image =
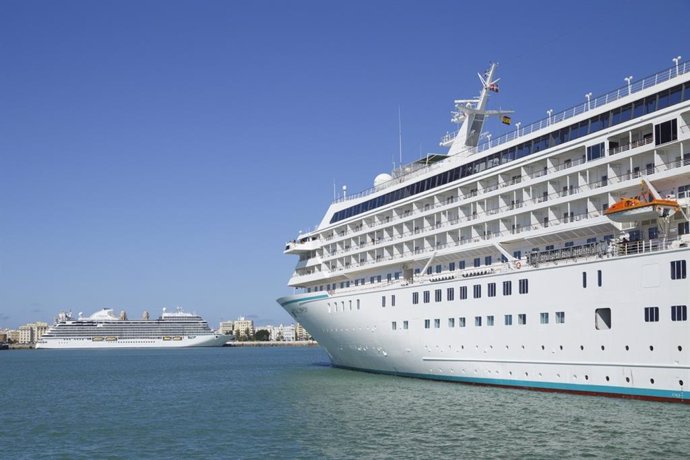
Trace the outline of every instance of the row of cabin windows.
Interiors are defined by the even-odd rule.
[[[390,298],[390,306],[393,307],[396,305],[396,300],[395,295],[391,295]],[[381,299],[381,305],[382,307],[386,307],[386,296],[382,296]]]
[[[562,144],[602,130],[626,121],[637,118],[678,103],[684,100],[690,100],[690,82],[667,89],[588,119],[551,132],[547,134],[474,161],[400,188],[334,213],[330,221],[331,224],[390,204],[478,173],[485,170],[522,158],[542,150]],[[665,122],[655,126],[656,144],[667,142],[673,138],[673,123],[668,127]],[[595,156],[597,151],[590,154]]]
[[[602,287],[602,272],[601,270],[597,270],[597,285],[598,287]],[[587,287],[587,272],[582,272],[582,287],[585,288]]]
[[[528,294],[528,279],[521,279],[518,281],[519,289],[519,294]],[[505,281],[502,283],[504,296],[512,295],[512,281]],[[495,297],[497,291],[495,282],[487,284],[488,297]],[[446,301],[452,301],[455,299],[455,288],[449,286],[446,290]],[[473,298],[481,298],[482,294],[482,285],[478,284],[473,285]],[[468,291],[467,286],[459,286],[459,299],[464,300],[468,298]],[[434,292],[434,302],[443,302],[443,289],[436,289]],[[431,299],[431,291],[422,291],[422,297],[423,303],[430,303]],[[419,292],[412,292],[412,304],[419,304]]]
[[[345,301],[334,301],[332,304],[328,301],[328,309],[329,313],[332,311],[337,312],[342,311],[342,312],[346,311],[346,306]],[[349,311],[353,311],[353,305],[352,300],[348,300]],[[360,310],[360,299],[356,299],[356,310]]]
[[[671,308],[671,321],[687,321],[687,305],[672,305]],[[651,307],[644,307],[644,318],[645,322],[659,322],[659,306],[655,306]]]
[[[402,322],[402,328],[403,330],[407,330],[409,327],[409,322],[406,320]],[[392,323],[392,330],[396,330],[398,329],[396,320],[395,322],[394,320]]]
[[[484,322],[484,317],[480,316],[474,316],[474,323],[476,327],[480,327],[484,324],[489,327],[493,326],[496,324],[494,315],[487,315]],[[560,311],[555,313],[555,324],[561,324],[565,323],[565,312]],[[517,314],[517,325],[527,325],[527,314]],[[549,312],[540,313],[540,324],[549,324]],[[504,317],[504,325],[509,326],[513,326],[513,314],[506,314]],[[455,328],[457,319],[452,317],[447,319],[447,328]],[[457,323],[459,328],[466,327],[467,324],[466,317],[459,317]],[[441,320],[437,318],[433,320],[433,327],[436,329],[441,327]],[[424,329],[431,329],[431,319],[424,319]],[[397,323],[395,321],[391,324],[394,331],[397,327]]]

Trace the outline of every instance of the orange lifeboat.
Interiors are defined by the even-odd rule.
[[[624,197],[607,209],[604,213],[610,220],[621,223],[628,222],[634,222],[644,220],[671,216],[680,210],[680,206],[676,200],[670,199],[663,199],[654,197],[650,194],[643,194],[643,197]]]

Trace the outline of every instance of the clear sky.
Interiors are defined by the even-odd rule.
[[[454,126],[449,122],[453,99],[477,96],[479,85],[476,74],[497,60],[502,92],[490,99],[490,107],[516,110],[512,120],[528,123],[584,101],[587,91],[596,95],[624,85],[624,77],[641,78],[672,65],[672,57],[690,58],[690,1],[489,1],[211,1],[147,0],[59,1],[5,0],[0,3],[0,327],[16,327],[28,321],[51,321],[61,309],[90,313],[104,306],[127,310],[130,317],[178,305],[203,315],[215,328],[218,321],[247,315],[259,324],[292,322],[274,300],[292,291],[286,286],[297,257],[283,255],[284,242],[319,223],[333,196],[333,183],[354,192],[370,187],[376,174],[389,171],[398,154],[398,106],[402,115],[404,163],[430,152],[442,152],[437,140]],[[494,124],[488,127],[497,137],[505,128]]]

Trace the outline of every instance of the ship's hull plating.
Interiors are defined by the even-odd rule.
[[[336,367],[410,377],[488,385],[671,401],[688,402],[690,379],[690,337],[686,321],[673,321],[670,307],[690,304],[689,279],[671,279],[670,268],[672,261],[687,260],[690,251],[685,247],[669,251],[611,258],[605,256],[587,261],[570,260],[536,268],[511,269],[501,273],[470,278],[450,277],[434,282],[380,284],[380,288],[301,294],[280,298],[278,302],[324,346]],[[659,307],[658,321],[646,321],[645,307]],[[503,281],[512,282],[512,295],[502,295]],[[521,280],[528,280],[528,291],[521,295],[517,289]],[[495,297],[487,297],[489,283],[496,283]],[[467,287],[468,299],[459,299],[460,286]],[[473,298],[475,285],[481,286],[481,298]],[[454,300],[447,300],[447,288],[454,288]],[[505,325],[505,315],[512,315],[512,325]],[[412,304],[413,292],[418,292],[418,304]],[[548,323],[542,323],[542,313],[548,313]],[[424,291],[429,291],[429,303],[424,302]],[[436,301],[436,291],[441,289],[441,301]],[[519,315],[525,315],[525,324],[519,324]],[[605,319],[606,309],[610,309],[608,324]],[[557,312],[563,320],[557,323]],[[461,317],[466,325],[460,328]]]

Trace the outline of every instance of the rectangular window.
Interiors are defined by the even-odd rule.
[[[440,319],[434,319],[434,328],[440,328]]]
[[[435,292],[435,301],[437,302],[441,302],[442,300],[442,290],[440,289],[436,289]]]
[[[465,327],[466,325],[466,318],[464,317],[460,317],[459,320],[459,327]]]
[[[454,328],[455,326],[455,318],[448,318],[448,327],[450,328]]]
[[[449,271],[455,271],[455,262],[450,262],[448,267]]]
[[[429,329],[430,327],[430,319],[425,319],[424,322],[424,327],[425,329]]]
[[[506,296],[512,295],[512,282],[510,281],[504,281],[503,284],[503,295]]]
[[[655,125],[655,144],[658,145],[677,140],[677,122],[676,118],[671,120]]]
[[[442,265],[436,265],[435,270],[436,273],[441,273],[442,271]]]
[[[525,325],[526,323],[526,314],[519,314],[518,317],[518,324],[521,325]]]
[[[484,261],[487,266],[492,264],[492,256],[485,256],[485,261]]]
[[[494,326],[494,316],[492,315],[488,316],[487,317],[487,326]]]
[[[603,271],[599,270],[597,272],[597,278],[598,286],[601,287],[602,285],[602,272]]]
[[[548,312],[544,312],[540,313],[540,323],[543,324],[548,324],[549,322],[549,316]]]
[[[671,317],[672,321],[687,321],[687,305],[675,305],[671,307]]]
[[[585,288],[587,287],[587,274],[586,272],[582,272],[582,287]]]
[[[418,304],[419,302],[419,293],[417,292],[413,292],[412,295],[412,303],[414,304]]]
[[[562,312],[556,312],[556,323],[559,324],[563,324],[565,321],[565,312],[561,311]]]
[[[408,321],[406,320],[404,321],[403,322],[403,329],[406,330],[408,329],[409,325]]]
[[[474,285],[473,288],[473,297],[476,298],[480,298],[481,296],[481,285]]]
[[[679,260],[677,261],[673,261],[669,264],[671,264],[671,280],[682,279],[686,279],[686,260]]]
[[[462,286],[459,288],[460,294],[460,299],[467,299],[467,286]]]
[[[611,308],[599,308],[595,310],[595,328],[598,330],[606,330],[611,329]]]
[[[383,296],[381,298],[381,306],[384,307],[386,306],[386,298],[387,297]]]
[[[391,295],[391,306],[395,306],[396,302],[395,295]]]
[[[390,324],[392,324],[392,330],[397,330],[397,323],[398,322],[394,321]]]
[[[658,322],[659,320],[659,307],[645,307],[645,322]]]
[[[473,263],[474,267],[479,267],[481,264],[481,259],[479,258],[474,258]]]
[[[430,301],[430,291],[423,291],[423,302],[425,303],[429,303]]]
[[[454,288],[450,287],[448,288],[447,289],[447,300],[449,301],[453,301],[454,299]]]
[[[466,264],[464,260],[458,262],[458,269],[461,270],[465,269],[466,268]]]
[[[512,314],[506,314],[504,317],[504,322],[506,326],[511,326],[512,324]]]
[[[476,316],[475,319],[475,326],[481,327],[482,323],[482,317],[480,316]]]
[[[527,294],[528,292],[528,279],[522,279],[520,280],[519,281],[519,293],[522,294]]]
[[[488,283],[487,289],[488,291],[488,296],[491,297],[495,297],[496,295],[496,283],[495,283],[491,282],[493,283]]]
[[[599,144],[587,147],[587,161],[589,161],[597,159],[604,156],[605,149],[604,148],[604,143]]]

